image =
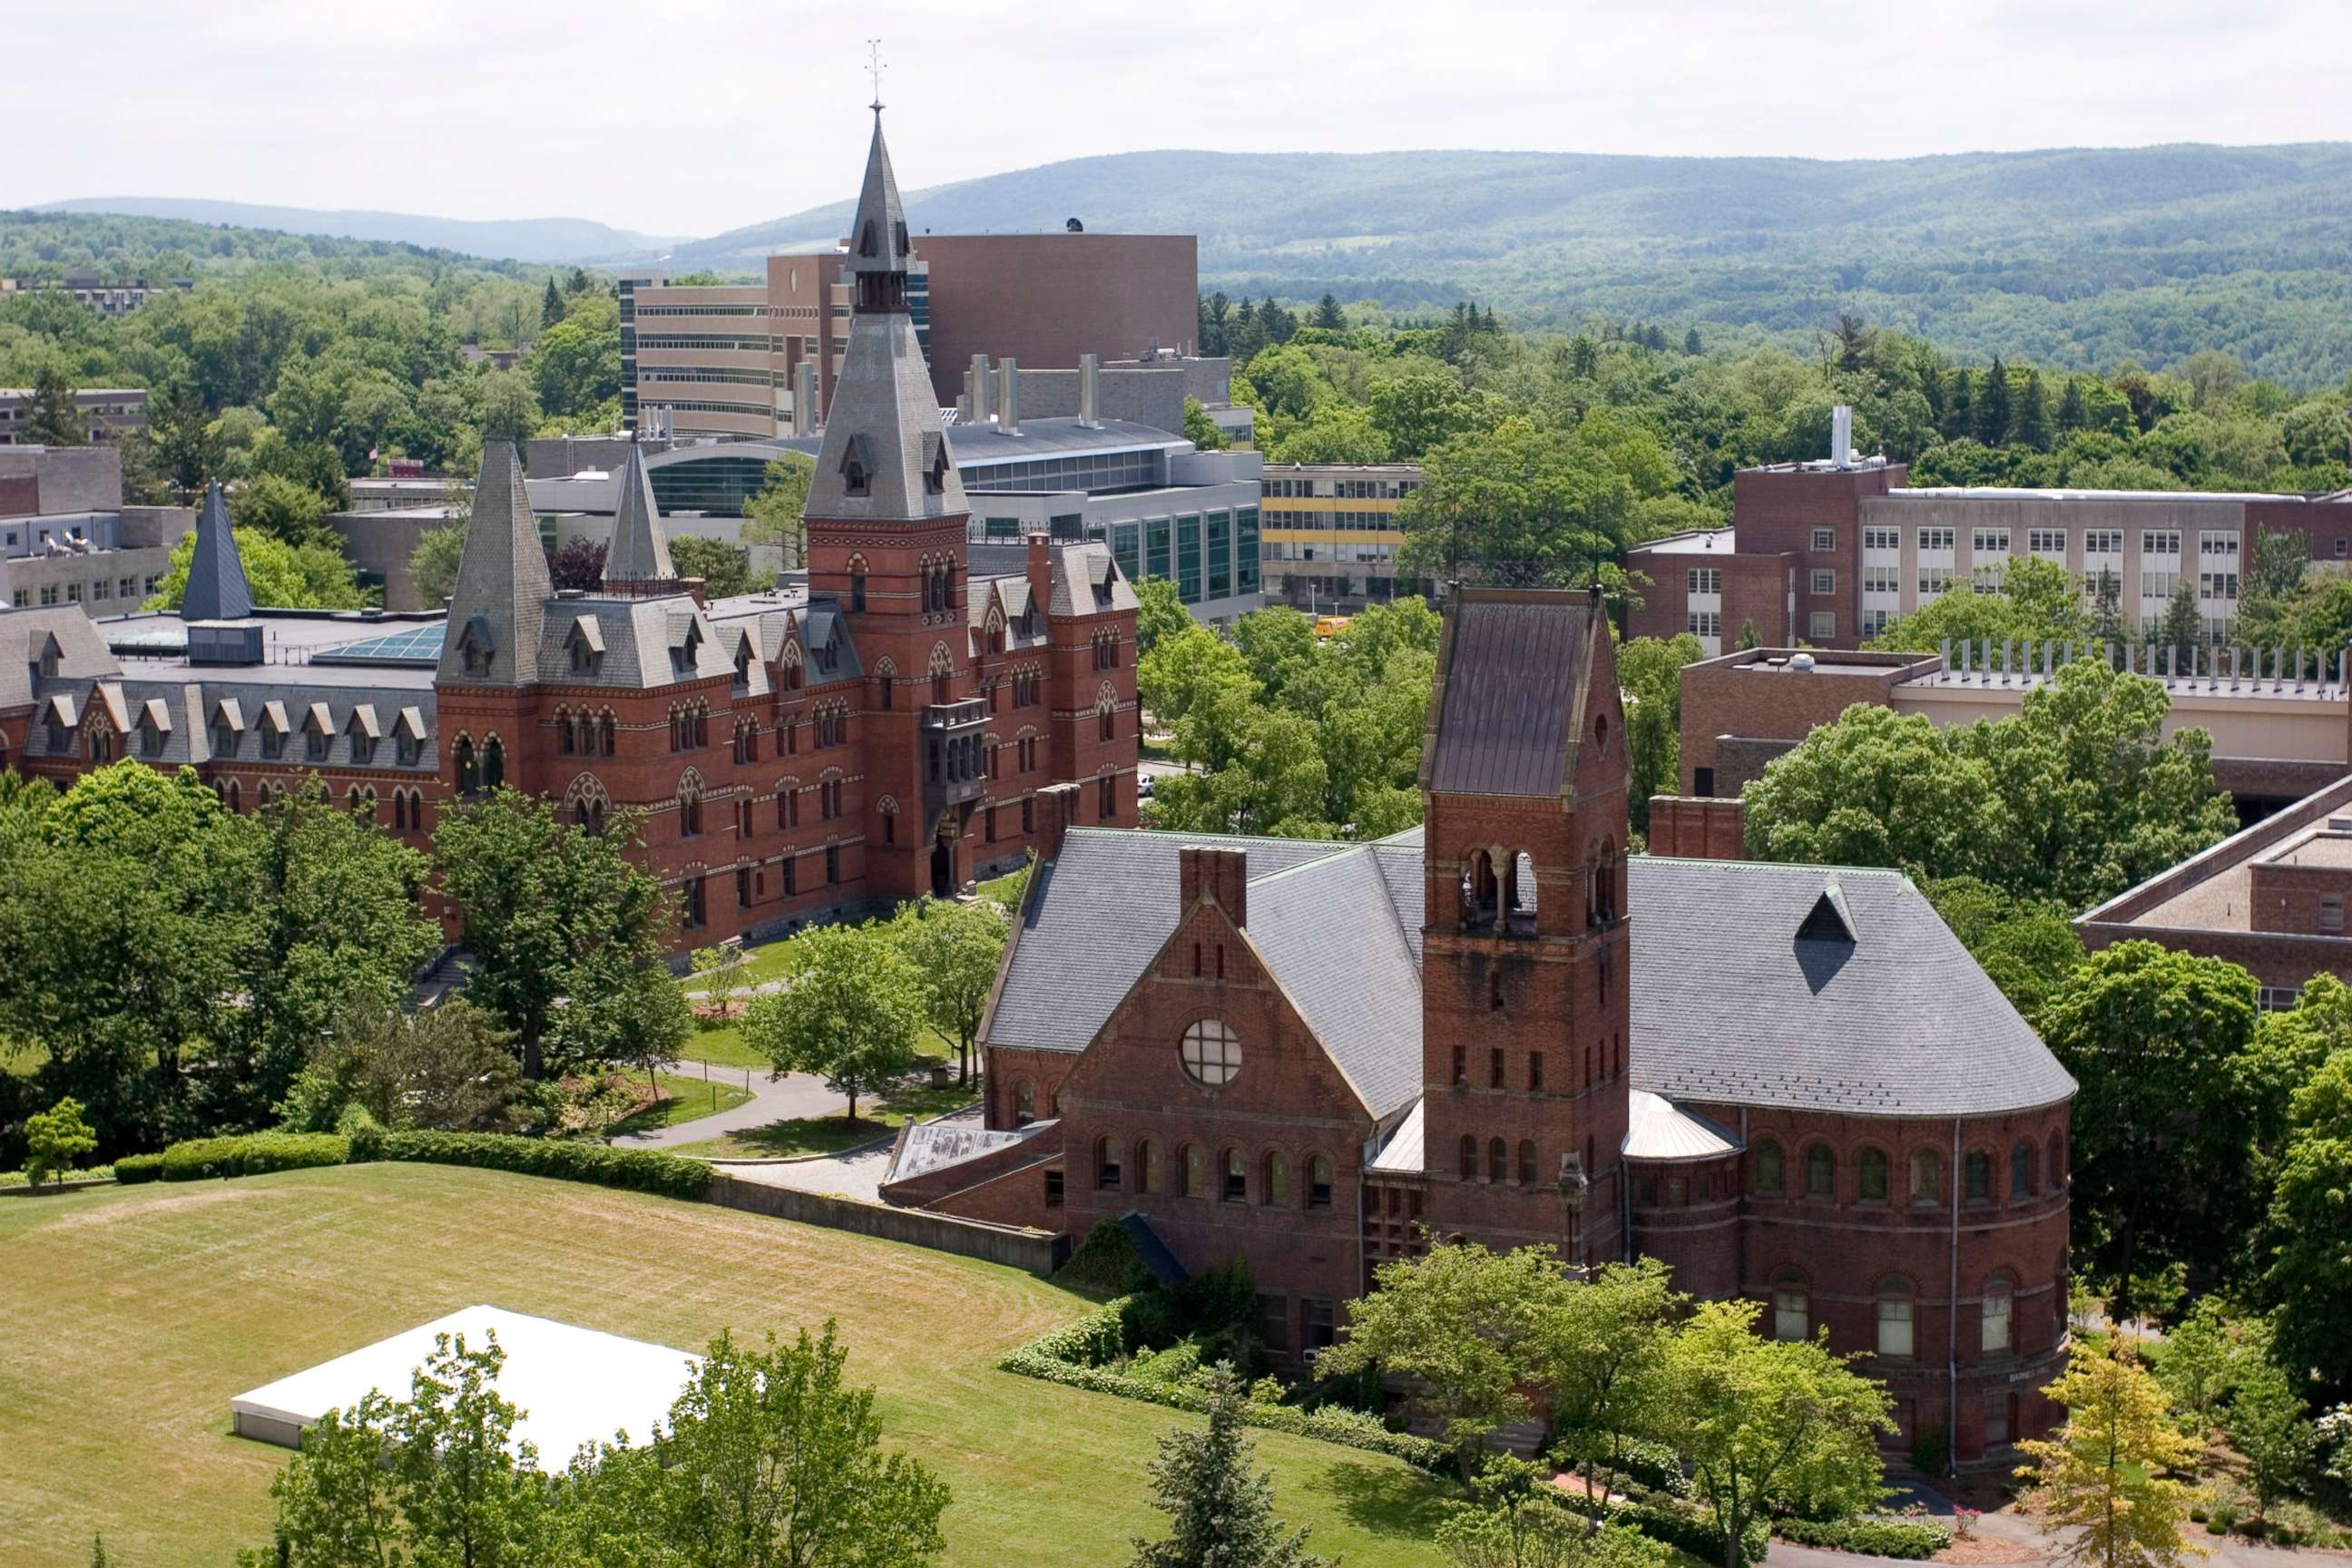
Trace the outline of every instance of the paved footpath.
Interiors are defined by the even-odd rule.
[[[684,1144],[761,1127],[782,1121],[846,1113],[846,1098],[827,1088],[820,1078],[802,1073],[775,1077],[759,1068],[748,1068],[752,1099],[724,1111],[678,1123],[612,1138],[615,1147],[660,1148]],[[709,1068],[712,1082],[741,1085],[746,1068],[714,1065]],[[671,1062],[664,1070],[674,1075],[699,1079],[703,1064],[698,1061]]]

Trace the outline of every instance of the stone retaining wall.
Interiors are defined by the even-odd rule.
[[[923,1247],[1018,1268],[1041,1277],[1050,1276],[1066,1256],[1067,1237],[1028,1228],[1004,1226],[930,1212],[898,1208],[758,1183],[715,1171],[706,1195],[708,1201],[740,1210]]]

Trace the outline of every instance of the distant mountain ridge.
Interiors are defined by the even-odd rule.
[[[582,218],[554,217],[497,220],[468,220],[369,210],[328,210],[209,200],[155,197],[89,197],[46,204],[31,211],[114,214],[373,241],[384,241],[541,264],[630,260],[658,252],[673,242],[668,237],[644,235]]]

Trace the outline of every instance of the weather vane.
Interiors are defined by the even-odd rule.
[[[874,100],[870,106],[877,114],[884,106],[880,100],[880,81],[885,67],[880,58],[878,38],[867,39],[869,47],[869,73],[872,83]]]

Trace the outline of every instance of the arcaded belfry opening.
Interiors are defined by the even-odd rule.
[[[463,1336],[468,1349],[482,1349],[493,1334],[507,1355],[496,1388],[520,1411],[511,1436],[533,1444],[541,1470],[561,1470],[582,1447],[607,1441],[619,1430],[642,1442],[662,1420],[696,1371],[697,1358],[686,1352],[487,1305],[473,1305],[236,1395],[231,1402],[233,1430],[239,1436],[291,1447],[300,1447],[301,1432],[332,1409],[351,1411],[373,1390],[396,1401],[407,1399],[414,1373],[433,1353],[438,1335]]]

